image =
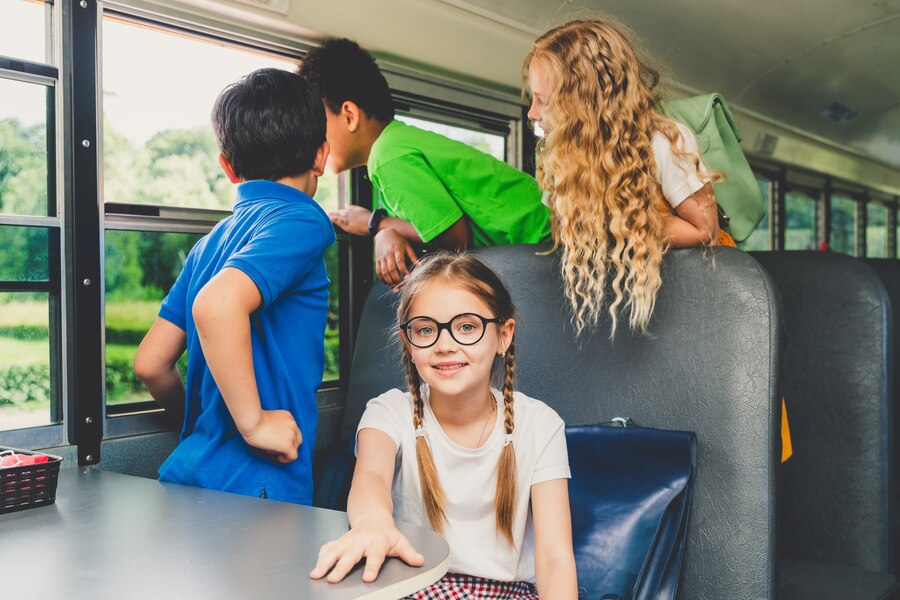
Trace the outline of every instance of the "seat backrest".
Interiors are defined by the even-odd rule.
[[[871,571],[890,572],[889,463],[890,431],[889,408],[891,328],[890,306],[885,289],[873,271],[860,260],[830,252],[761,252],[752,254],[768,271],[781,292],[787,341],[783,381],[794,454],[784,465],[780,480],[779,551],[784,557],[860,567]]]
[[[690,430],[698,435],[698,468],[679,598],[772,598],[774,593],[774,503],[778,424],[777,395],[781,341],[780,316],[773,284],[758,264],[743,253],[732,249],[672,251],[663,263],[663,279],[649,337],[629,334],[623,326],[611,343],[608,323],[577,338],[573,330],[555,256],[539,256],[537,245],[485,248],[476,254],[503,278],[517,306],[516,350],[518,389],[549,404],[570,424],[592,424],[622,415],[646,426]],[[367,400],[392,387],[405,387],[391,328],[393,298],[380,283],[373,290],[364,309],[351,370],[343,433],[352,436]]]
[[[900,325],[900,261],[893,259],[864,259],[880,279],[886,290],[891,306],[891,316],[894,326]],[[896,381],[897,373],[900,373],[900,349],[897,348],[900,338],[894,329],[893,334],[892,358],[891,367],[894,377],[889,410],[891,414],[892,438],[896,436],[900,428],[900,387]],[[900,484],[900,443],[894,441],[891,456],[892,466],[891,483],[895,491],[894,496],[900,495],[898,488]]]

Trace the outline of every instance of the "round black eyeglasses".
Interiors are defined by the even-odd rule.
[[[429,317],[413,317],[399,326],[405,332],[408,342],[418,348],[427,348],[433,346],[438,340],[442,330],[447,329],[453,339],[461,345],[473,345],[479,342],[484,336],[487,324],[492,323],[500,324],[505,320],[501,318],[486,318],[474,313],[465,313],[454,316],[450,321],[441,323]]]

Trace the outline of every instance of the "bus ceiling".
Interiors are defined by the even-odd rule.
[[[631,29],[673,82],[671,94],[677,96],[719,91],[737,111],[745,133],[744,146],[749,154],[800,166],[813,155],[820,170],[855,180],[864,179],[889,194],[900,194],[900,69],[896,60],[900,53],[900,1],[884,0],[862,3],[855,0],[798,0],[787,5],[769,0],[760,3],[720,2],[715,0],[645,3],[620,0],[384,0],[377,2],[320,2],[316,0],[167,0],[168,6],[178,5],[210,16],[312,42],[337,35],[354,38],[386,62],[451,75],[513,93],[521,87],[521,64],[534,38],[556,25],[572,19],[610,16]],[[153,5],[145,0],[115,1],[106,4]],[[869,164],[860,169],[858,158]],[[845,165],[848,155],[855,164]]]

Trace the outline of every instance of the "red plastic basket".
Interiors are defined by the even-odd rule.
[[[8,513],[31,508],[53,504],[55,499],[59,469],[62,458],[57,456],[48,455],[50,460],[46,463],[0,468],[0,514]],[[43,453],[15,449],[0,446],[0,451],[11,450],[18,454],[31,455],[47,455]]]

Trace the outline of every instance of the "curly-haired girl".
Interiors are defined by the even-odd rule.
[[[620,310],[626,311],[630,328],[646,332],[660,284],[660,262],[668,246],[735,245],[729,235],[719,231],[717,209],[711,183],[721,178],[721,174],[707,171],[701,160],[692,131],[659,113],[654,89],[660,79],[657,71],[642,63],[621,28],[599,20],[574,21],[553,29],[536,40],[524,63],[523,76],[533,99],[528,115],[545,133],[538,152],[537,177],[551,203],[554,245],[562,250],[562,271],[577,330],[597,324],[604,311],[609,312],[614,335]]]

